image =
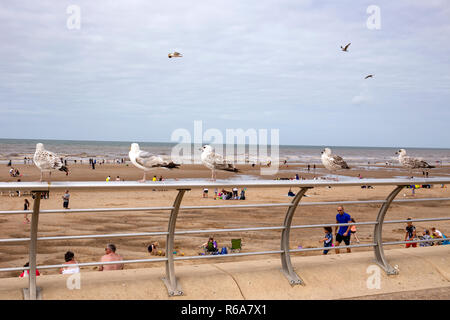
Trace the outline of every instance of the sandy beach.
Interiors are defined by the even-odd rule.
[[[39,222],[39,236],[82,235],[104,233],[128,233],[166,231],[169,211],[146,212],[41,214]],[[147,247],[151,242],[158,241],[163,249],[165,245],[165,237],[131,237],[125,238],[81,240],[47,241],[38,243],[38,265],[64,263],[64,252],[72,250],[78,262],[97,262],[104,253],[105,244],[112,242],[118,247],[117,252],[125,259],[148,259]],[[177,230],[282,226],[286,208],[253,208],[249,209],[231,209],[181,210],[177,222]],[[176,191],[96,191],[71,192],[70,209],[81,208],[171,206],[176,196]],[[104,181],[109,174],[114,181],[117,176],[127,181],[142,179],[142,172],[130,164],[110,164],[98,165],[94,171],[87,165],[70,165],[70,173],[68,177],[62,172],[54,172],[51,179],[55,181]],[[214,190],[210,190],[208,198],[202,198],[202,189],[193,189],[186,193],[181,206],[200,205],[267,203],[287,203],[292,199],[287,196],[288,190],[280,188],[246,189],[246,200],[217,200],[213,198]],[[393,188],[389,186],[364,189],[358,187],[318,188],[309,190],[304,202],[384,199]],[[280,246],[280,231],[254,231],[211,234],[217,241],[219,247],[230,246],[232,238],[242,238],[243,252],[277,250]],[[448,215],[450,203],[446,202],[393,204],[385,220],[410,218],[443,217]],[[293,178],[296,173],[308,179],[325,174],[324,168],[317,166],[316,172],[308,171],[304,165],[292,165],[282,166],[276,176],[259,176],[259,167],[238,166],[242,171],[240,175],[219,171],[217,179],[260,179]],[[298,207],[292,225],[328,223],[335,223],[336,206]],[[28,261],[28,248],[26,243],[1,243],[0,248],[0,267],[18,267]],[[181,170],[156,170],[146,176],[161,176],[165,179],[210,179],[210,171],[201,165],[184,165]],[[29,237],[30,225],[24,223],[24,215],[2,216],[0,218],[0,238]],[[295,229],[291,231],[290,246],[308,248],[322,246],[319,242],[323,235],[322,228],[309,229]],[[197,255],[202,251],[199,246],[207,240],[209,234],[194,234],[175,237],[176,254]],[[407,171],[396,168],[380,167],[359,168],[345,172],[349,176],[356,177],[360,174],[365,178],[385,178],[408,175]],[[349,205],[344,208],[357,222],[374,221],[380,205],[365,205]],[[413,196],[410,189],[403,190],[397,198],[450,197],[449,189],[436,186],[430,189],[418,188]],[[388,224],[383,227],[384,241],[403,241],[405,232],[405,224]],[[24,199],[32,200],[30,196],[14,197],[5,194],[0,197],[0,210],[22,210]],[[35,165],[16,165],[22,175],[20,181],[38,181],[40,173]],[[41,209],[62,209],[62,193],[55,192],[41,202]],[[426,228],[436,227],[445,234],[450,234],[450,221],[431,223],[426,222],[414,224],[419,235]],[[362,243],[371,243],[374,226],[359,226],[357,234]],[[450,167],[443,166],[430,171],[430,177],[450,175]],[[4,166],[0,173],[0,181],[15,181],[19,178],[9,177],[9,168]],[[143,264],[131,264],[124,268],[163,267],[162,262]],[[16,277],[20,272],[3,272],[0,277]],[[320,255],[321,251],[295,253],[295,255]],[[183,261],[176,264],[188,264],[209,263],[201,261]],[[264,259],[264,256],[240,257],[240,259]],[[41,274],[55,274],[58,270],[44,270]],[[83,267],[82,271],[94,271],[98,267]],[[385,249],[402,247],[402,245],[394,245]],[[358,248],[353,251],[370,250],[366,248]]]

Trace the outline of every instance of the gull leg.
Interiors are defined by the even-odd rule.
[[[146,180],[146,171],[144,171],[143,179],[141,180],[138,181],[140,182],[145,182]]]
[[[47,182],[51,182],[51,171],[49,171],[49,181]]]
[[[41,171],[40,178],[40,182],[43,182],[43,171]]]

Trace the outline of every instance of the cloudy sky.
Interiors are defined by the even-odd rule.
[[[139,141],[169,141],[173,131],[181,127],[193,132],[194,120],[203,120],[203,128],[232,129],[279,129],[281,144],[308,145],[435,147],[450,148],[450,4],[449,0],[361,1],[261,0],[186,0],[62,1],[1,1],[0,9],[0,138],[20,138]],[[367,21],[371,15],[366,10],[371,4],[380,7],[380,29],[368,28]],[[76,12],[68,10],[72,4],[80,9],[80,27],[76,29]],[[167,53],[179,51],[185,56],[179,59],[168,59]],[[349,43],[349,52],[341,52],[340,46]],[[363,80],[367,74],[374,74],[374,78]]]

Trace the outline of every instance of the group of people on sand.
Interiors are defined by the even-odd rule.
[[[104,262],[105,264],[99,266],[98,271],[124,270],[124,264],[119,262],[124,261],[123,260],[122,256],[115,252],[118,250],[114,244],[110,243],[105,248],[105,254],[100,258],[100,262]],[[67,251],[64,256],[64,267],[60,268],[59,273],[62,274],[70,274],[79,273],[80,271],[77,260],[75,258],[75,254],[71,251]],[[164,256],[164,251],[159,249],[159,242],[154,242],[148,246],[148,251],[151,255],[155,255]],[[24,270],[18,277],[25,277],[29,276],[29,270]],[[39,270],[36,269],[36,276],[39,276],[40,274]],[[29,267],[29,261],[23,266],[25,267]],[[113,262],[117,262],[119,263],[111,263]]]
[[[408,221],[405,230],[404,242],[408,241],[405,246],[406,248],[413,247],[417,247],[417,242],[422,247],[437,245],[445,245],[450,244],[450,240],[440,231],[434,227],[430,229],[424,229],[421,236],[417,236],[416,229],[412,222]],[[346,246],[349,246],[351,241],[351,236],[353,235],[357,243],[361,243],[356,234],[357,230],[356,225],[352,225],[349,223],[356,223],[355,219],[345,212],[343,206],[339,206],[337,209],[338,213],[336,216],[336,224],[349,224],[345,226],[335,226],[334,234],[335,236],[336,247],[340,246],[341,242],[344,242]],[[328,247],[333,247],[333,228],[328,226],[323,228],[325,236],[318,242],[323,244],[324,249],[322,253],[326,255],[329,251]],[[444,239],[441,241],[433,241],[433,239]],[[347,252],[351,253],[351,248],[347,248]],[[336,254],[340,253],[339,249],[336,249]],[[411,218],[407,218],[407,220],[413,220]]]
[[[20,177],[21,175],[18,169],[16,168],[11,167],[9,171],[10,176],[13,177]]]
[[[405,248],[413,247],[417,247],[417,243],[422,247],[426,247],[436,245],[446,245],[450,244],[450,240],[445,240],[448,238],[442,232],[434,227],[431,228],[431,232],[429,229],[424,229],[421,235],[417,235],[416,227],[412,223],[411,221],[408,221],[405,230],[405,234],[404,241],[409,241],[412,243],[406,243]],[[441,241],[433,241],[433,239],[444,239]],[[412,220],[411,218],[407,218],[407,220]],[[418,240],[419,242],[414,242]]]
[[[236,186],[231,190],[233,191],[228,191],[224,189],[223,189],[219,192],[217,188],[215,188],[214,193],[214,200],[220,200],[218,199],[227,200],[245,200],[246,198],[245,194],[246,190],[246,188],[242,188],[240,193],[239,194],[239,190]],[[205,188],[203,190],[203,198],[208,198],[209,189]]]

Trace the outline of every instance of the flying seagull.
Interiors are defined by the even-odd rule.
[[[406,155],[406,151],[405,149],[401,149],[394,154],[398,154],[398,159],[400,164],[404,167],[408,169],[411,174],[413,169],[430,168],[435,168],[435,166],[431,166],[426,162],[422,160],[415,158],[407,156]]]
[[[371,73],[369,76],[368,74],[365,78],[365,79],[372,78],[373,78],[373,76]]]
[[[343,158],[337,155],[332,155],[331,153],[331,149],[329,148],[325,148],[321,153],[321,159],[322,163],[326,169],[332,172],[334,172],[341,169],[350,169],[346,162],[343,159]]]
[[[203,164],[212,171],[212,181],[216,181],[216,170],[220,170],[234,172],[239,172],[238,168],[235,168],[233,164],[225,160],[222,155],[215,153],[213,149],[210,145],[206,145],[199,149],[202,151],[201,158]]]
[[[348,47],[349,47],[351,43],[349,43],[344,47],[341,46],[342,51],[347,52],[348,52]]]
[[[58,170],[66,172],[66,175],[68,175],[69,170],[63,163],[60,157],[55,154],[55,153],[48,151],[44,149],[44,145],[41,143],[37,143],[35,152],[33,160],[36,166],[40,169],[41,173],[40,180],[42,183],[43,179],[43,172],[48,170],[49,174],[49,181],[51,177],[51,170]]]
[[[132,143],[129,153],[129,157],[132,163],[138,168],[144,171],[143,179],[139,182],[146,182],[146,172],[152,169],[159,168],[172,169],[177,168],[181,165],[170,162],[165,161],[159,156],[155,156],[148,152],[142,151],[137,143]]]
[[[183,55],[177,52],[172,52],[174,53],[169,53],[168,56],[169,58],[182,57],[183,57]]]

